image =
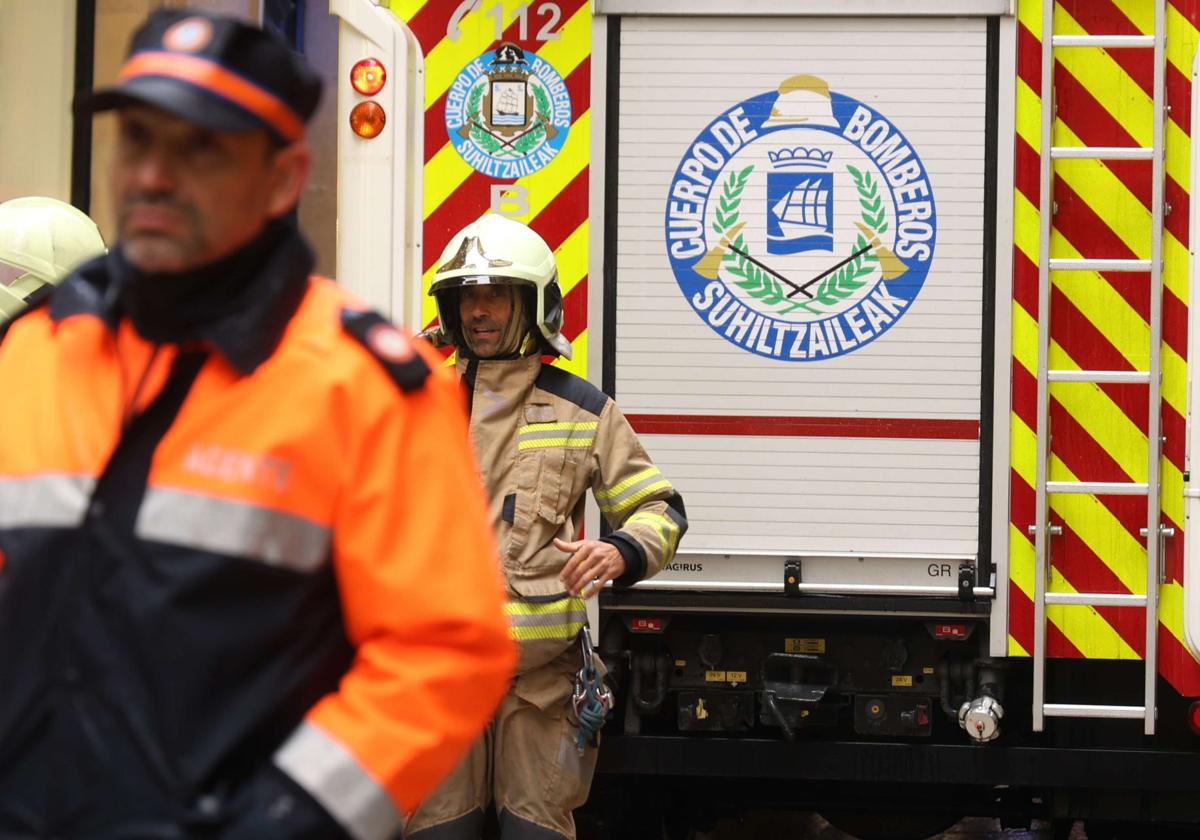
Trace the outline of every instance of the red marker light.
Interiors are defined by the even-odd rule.
[[[948,624],[940,623],[932,625],[932,635],[937,639],[965,639],[968,634],[968,629],[966,624]]]
[[[377,137],[382,131],[386,122],[386,115],[383,109],[377,102],[371,101],[359,102],[350,112],[350,125],[355,134],[366,139]]]
[[[367,58],[354,63],[350,73],[350,80],[353,88],[362,95],[373,96],[381,91],[386,81],[386,69],[379,60],[372,58]]]
[[[1195,700],[1190,705],[1188,715],[1188,722],[1194,734],[1200,735],[1200,700]]]

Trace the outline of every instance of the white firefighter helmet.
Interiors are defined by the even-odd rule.
[[[71,205],[53,198],[41,197],[23,197],[0,203],[0,321],[13,317],[25,307],[30,297],[45,286],[57,284],[81,262],[105,252],[105,245],[96,225],[86,214]]]
[[[498,214],[487,213],[454,235],[440,257],[429,289],[436,302],[440,326],[429,335],[437,344],[452,344],[462,350],[464,343],[460,322],[457,290],[470,285],[509,285],[530,290],[532,323],[537,327],[543,350],[571,359],[571,345],[561,333],[563,318],[563,300],[553,253],[544,240],[527,225]]]

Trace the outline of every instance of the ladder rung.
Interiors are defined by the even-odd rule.
[[[1107,593],[1074,593],[1046,592],[1045,597],[1046,604],[1100,606],[1136,606],[1145,607],[1147,603],[1146,595]]]
[[[1044,704],[1043,713],[1048,717],[1101,718],[1132,719],[1142,719],[1145,715],[1145,706],[1123,706],[1076,704]]]
[[[1052,47],[1099,47],[1122,48],[1137,48],[1154,47],[1156,38],[1152,35],[1052,35]]]
[[[1048,370],[1048,381],[1053,382],[1113,383],[1140,384],[1148,384],[1150,380],[1150,372],[1140,371],[1107,371],[1085,370]]]
[[[1106,495],[1146,495],[1148,491],[1148,484],[1144,483],[1116,482],[1072,482],[1052,481],[1046,483],[1047,493]]]
[[[1049,264],[1050,271],[1106,271],[1147,272],[1151,271],[1151,260],[1123,259],[1050,259]]]
[[[1152,160],[1154,155],[1154,148],[1150,147],[1052,147],[1050,156],[1054,159],[1086,159],[1109,160]]]

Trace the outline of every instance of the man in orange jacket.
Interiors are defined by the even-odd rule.
[[[386,838],[451,768],[497,707],[515,666],[486,508],[458,388],[432,355],[330,282],[310,277],[313,256],[288,219],[310,167],[303,129],[320,96],[317,76],[285,44],[246,24],[211,14],[155,12],[137,34],[117,85],[83,99],[82,111],[116,109],[120,136],[111,172],[120,236],[111,253],[83,265],[44,303],[10,322],[0,345],[0,836],[139,838]]]

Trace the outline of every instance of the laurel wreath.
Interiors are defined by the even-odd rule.
[[[534,85],[535,110],[539,121],[529,131],[512,143],[507,145],[480,125],[478,121],[472,121],[470,131],[470,137],[485,153],[493,155],[502,150],[510,150],[514,154],[524,155],[541,143],[546,133],[545,128],[551,114],[551,103],[546,93],[541,87]],[[468,95],[465,112],[469,117],[479,114],[484,92],[487,87],[486,83],[476,85]]]
[[[501,141],[481,127],[478,122],[471,122],[470,137],[485,153],[492,154],[502,146]],[[480,114],[480,107],[484,91],[487,83],[474,86],[469,95],[464,112],[470,117]]]
[[[723,258],[726,271],[735,277],[734,284],[765,306],[779,306],[778,314],[787,314],[799,309],[819,315],[822,309],[834,306],[853,294],[865,284],[878,261],[874,254],[864,253],[823,279],[811,300],[798,301],[787,298],[777,279],[751,262],[744,256],[730,249]],[[718,237],[737,224],[740,216],[740,199],[753,168],[752,164],[737,172],[731,172],[723,186],[714,218],[713,229]],[[859,196],[863,224],[877,234],[883,234],[888,228],[878,186],[870,174],[848,165],[847,170],[854,179]],[[740,251],[750,253],[740,232],[731,244]],[[860,232],[851,253],[867,246],[867,239]]]
[[[549,121],[551,113],[551,104],[548,96],[542,87],[535,85],[533,89],[535,101],[535,112],[539,122],[530,132],[517,140],[512,147],[523,155],[541,143],[546,133],[545,126]]]

